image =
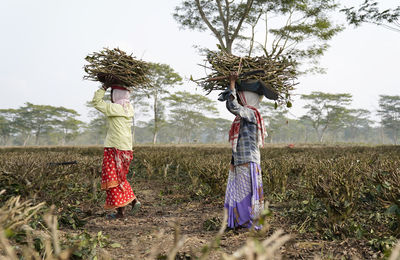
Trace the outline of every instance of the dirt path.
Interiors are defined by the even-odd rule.
[[[96,233],[100,231],[109,236],[112,240],[121,244],[123,248],[110,249],[109,251],[113,257],[123,259],[142,259],[149,258],[153,252],[152,249],[162,254],[166,254],[174,245],[174,238],[176,226],[180,230],[180,234],[186,236],[187,239],[183,248],[179,251],[189,253],[199,251],[210,239],[214,237],[217,231],[205,231],[203,227],[204,220],[222,216],[222,208],[217,209],[218,206],[214,204],[202,204],[200,201],[175,203],[180,200],[180,196],[174,195],[161,195],[161,184],[152,182],[151,184],[141,181],[135,185],[134,190],[142,204],[140,212],[133,216],[128,215],[124,220],[109,220],[103,217],[94,218],[88,221],[84,228],[91,233]]]
[[[112,240],[121,244],[123,248],[106,248],[114,259],[153,259],[159,254],[166,255],[173,246],[176,227],[181,235],[186,237],[184,245],[179,251],[180,259],[192,259],[184,256],[199,255],[201,249],[211,241],[217,233],[217,226],[209,226],[211,230],[207,231],[203,223],[217,218],[222,219],[223,212],[222,201],[213,202],[201,201],[190,201],[182,194],[161,194],[165,189],[165,184],[141,180],[134,185],[134,191],[142,204],[140,212],[133,216],[128,215],[124,220],[109,220],[104,217],[104,212],[88,221],[83,228],[94,235],[100,230]],[[283,259],[314,259],[315,255],[322,255],[331,259],[349,259],[355,255],[362,259],[367,259],[366,255],[359,254],[351,241],[341,241],[331,242],[314,240],[311,236],[295,236],[281,248]],[[220,259],[222,252],[232,253],[245,243],[247,238],[253,234],[247,232],[235,233],[231,231],[223,234],[220,245],[221,250],[212,253],[208,259]],[[277,216],[274,216],[269,224],[271,230],[259,240],[265,238],[274,231],[280,228],[288,230],[287,224]]]

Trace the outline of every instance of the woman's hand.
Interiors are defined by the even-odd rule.
[[[110,87],[112,80],[113,82],[114,77],[111,75],[109,74],[104,76],[104,81],[103,86],[102,86],[104,90],[106,90]]]
[[[238,78],[238,73],[236,72],[231,72],[228,78],[229,78],[230,82],[230,89],[233,91],[235,88],[235,83]]]

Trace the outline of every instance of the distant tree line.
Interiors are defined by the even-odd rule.
[[[79,134],[85,123],[77,119],[79,115],[75,110],[62,107],[57,107],[45,105],[35,105],[29,102],[17,109],[0,109],[0,136],[2,145],[29,145],[50,144],[67,144],[73,142]]]
[[[301,97],[305,102],[306,113],[299,118],[294,117],[288,108],[279,106],[275,108],[275,103],[264,101],[260,110],[265,120],[268,135],[267,142],[272,143],[334,143],[341,142],[383,144],[398,144],[400,135],[400,96],[380,95],[379,100],[379,109],[376,114],[380,117],[379,123],[371,120],[373,113],[365,109],[351,109],[352,96],[346,93],[334,94],[319,92],[313,92]],[[220,117],[216,108],[216,102],[205,96],[184,91],[173,92],[158,97],[155,105],[149,101],[154,100],[154,96],[142,95],[140,101],[135,102],[136,114],[147,115],[148,121],[139,121],[135,120],[132,129],[136,143],[226,143],[231,121]],[[106,117],[93,109],[90,122],[83,122],[77,119],[79,115],[75,110],[62,107],[49,106],[27,103],[17,109],[0,109],[0,145],[101,145],[106,135],[107,127]]]
[[[308,143],[326,142],[387,143],[398,144],[400,133],[400,96],[380,95],[379,100],[379,109],[376,114],[380,116],[380,122],[371,121],[372,112],[365,109],[350,109],[352,94],[334,94],[319,92],[313,92],[300,98],[306,102],[306,113],[300,118],[295,118],[288,107],[278,106],[271,102],[263,101],[260,110],[265,119],[268,135],[267,141],[271,143],[291,143],[295,142]],[[182,82],[182,77],[168,65],[153,63],[152,67],[151,80],[153,86],[149,89],[138,89],[132,93],[132,103],[136,112],[132,127],[134,142],[139,143],[226,143],[231,121],[220,117],[216,105],[218,101],[209,98],[203,95],[178,90]],[[92,108],[90,114],[91,122],[83,122],[77,119],[80,115],[73,109],[44,105],[36,105],[29,102],[17,109],[0,109],[0,145],[98,145],[103,143],[107,130],[107,120],[103,114]],[[90,101],[87,106],[91,107]]]
[[[375,122],[370,118],[374,115],[371,111],[364,109],[357,109],[349,108],[352,101],[352,94],[334,94],[319,92],[313,92],[310,94],[300,96],[307,104],[303,107],[307,110],[305,114],[299,118],[294,119],[289,116],[290,112],[288,108],[280,107],[274,110],[274,103],[264,103],[260,112],[265,116],[270,141],[280,143],[284,142],[319,143],[326,142],[333,143],[342,142],[361,143],[384,144],[398,144],[398,139],[400,135],[400,96],[395,96],[381,95],[379,98],[379,109],[376,114],[380,117],[380,122]]]

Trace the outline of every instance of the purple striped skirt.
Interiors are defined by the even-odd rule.
[[[228,228],[235,228],[240,227],[251,228],[253,225],[253,221],[259,217],[264,208],[264,201],[262,181],[261,168],[258,164],[251,162],[247,164],[239,166],[235,166],[233,172],[231,169],[229,172],[224,205],[228,212]],[[261,229],[260,225],[254,225],[254,229]]]

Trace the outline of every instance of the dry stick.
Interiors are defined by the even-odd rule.
[[[116,66],[119,61],[122,57],[121,55],[117,60],[115,64],[114,62],[111,67],[110,72],[112,72],[114,67],[115,66]]]
[[[176,257],[176,255],[178,252],[183,246],[187,238],[185,237],[187,236],[180,236],[180,229],[176,221],[174,224],[175,233],[174,231],[174,247],[169,251],[167,259],[170,260],[174,260]]]
[[[44,218],[48,227],[50,228],[51,232],[52,239],[55,255],[59,255],[61,251],[59,242],[58,238],[58,234],[57,225],[58,224],[56,216],[52,215],[52,213],[49,213],[45,215]]]
[[[262,253],[258,255],[257,259],[272,259],[275,255],[277,250],[285,243],[291,238],[290,235],[283,235],[282,237],[283,231],[278,229],[275,233],[261,243],[262,247],[261,248],[265,250],[259,253]],[[246,260],[247,259],[254,259],[254,256],[257,252],[257,248],[255,244],[254,238],[252,239],[249,238],[246,243],[246,244],[229,256],[225,254],[223,256],[224,259],[228,260],[241,259],[245,256],[247,256]]]
[[[276,233],[280,232],[276,236],[272,235],[274,236],[273,240],[271,237],[268,242],[266,241],[265,241],[262,243],[264,247],[267,247],[266,253],[272,255],[273,255],[276,250],[277,250],[285,243],[292,238],[291,237],[290,235],[285,235],[281,236],[281,235],[283,232],[282,230],[278,230]]]
[[[237,75],[239,75],[242,69],[242,63],[243,57],[241,57],[239,63],[238,70],[237,71]]]
[[[217,234],[214,238],[207,246],[207,248],[199,258],[201,260],[203,260],[208,259],[208,255],[209,255],[212,249],[219,245],[219,242],[226,228],[227,224],[228,214],[226,209],[224,209],[224,215],[222,223],[220,229]]]
[[[156,259],[159,254],[161,250],[162,243],[161,242],[159,243],[155,243],[155,246],[152,247],[150,251],[150,254],[149,259]],[[164,229],[162,229],[156,234],[156,237],[159,241],[164,235]]]

